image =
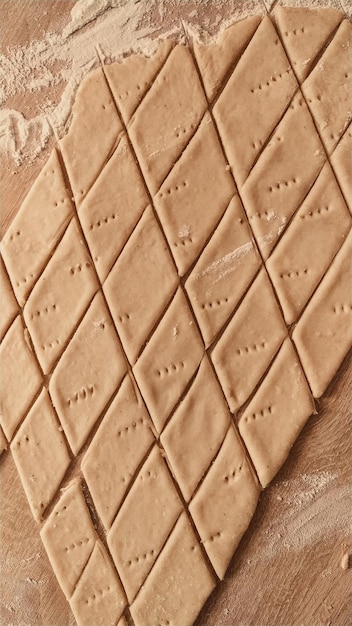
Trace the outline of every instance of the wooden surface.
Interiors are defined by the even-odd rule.
[[[351,435],[350,404],[352,381],[351,369],[347,358],[319,405],[319,414],[312,417],[293,448],[289,459],[272,484],[263,494],[251,525],[234,557],[225,579],[214,592],[199,617],[196,626],[349,626],[352,622],[352,609],[349,591],[352,581],[351,569],[344,570],[341,566],[342,556],[352,552],[351,517],[348,505],[351,500]],[[69,626],[75,622],[52,571],[39,537],[39,527],[32,518],[11,454],[7,451],[1,458],[0,524],[1,532],[1,598],[0,623],[5,626]],[[45,30],[62,28],[73,4],[72,0],[1,0],[2,46],[24,43],[42,35]],[[10,161],[3,161],[2,208],[2,224],[5,229],[44,162],[40,159],[30,167],[14,168]],[[24,98],[30,109],[31,99],[30,94]],[[45,16],[42,10],[44,3],[47,11]],[[24,103],[12,103],[20,108]]]

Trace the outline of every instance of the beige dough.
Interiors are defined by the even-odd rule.
[[[336,10],[279,8],[271,15],[252,17],[234,25],[208,44],[193,40],[187,46],[164,40],[150,59],[134,54],[121,63],[107,63],[89,75],[78,90],[69,129],[38,177],[2,242],[1,399],[0,449],[10,448],[55,574],[79,626],[126,626],[132,616],[135,626],[191,626],[219,578],[223,578],[232,557],[254,514],[260,491],[274,478],[315,406],[314,401],[328,386],[351,345],[350,257],[351,253],[351,192],[350,23]]]
[[[241,417],[239,423],[239,429],[263,487],[267,486],[279,469],[287,456],[289,451],[306,421],[315,409],[311,394],[295,351],[288,337],[284,342],[268,373]],[[280,446],[276,445],[277,440],[281,441]]]
[[[11,451],[25,490],[33,515],[37,521],[41,520],[47,506],[52,500],[69,466],[71,461],[65,440],[48,395],[47,391],[43,389],[40,395],[25,418],[11,443]]]
[[[0,337],[2,340],[6,332],[13,321],[19,309],[16,299],[12,290],[10,282],[4,265],[2,259],[0,259],[0,291],[1,295],[0,308]]]
[[[139,394],[137,387],[128,375],[124,379],[118,392],[110,406],[95,436],[82,461],[82,470],[100,517],[104,524],[105,528],[109,528],[128,489],[129,481],[133,476],[154,442],[151,423],[147,411]]]

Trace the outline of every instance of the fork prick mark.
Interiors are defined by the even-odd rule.
[[[248,423],[248,422],[257,420],[258,419],[267,417],[273,413],[273,409],[272,405],[262,409],[250,415],[245,416],[244,421]]]
[[[156,371],[156,375],[161,378],[165,376],[172,375],[177,373],[186,367],[186,363],[183,361],[181,361],[176,363],[172,363],[168,366],[164,366]]]
[[[67,399],[67,405],[70,407],[78,403],[86,400],[94,394],[95,390],[95,386],[94,384],[90,384],[90,385],[83,387],[79,390],[73,394],[74,395]]]

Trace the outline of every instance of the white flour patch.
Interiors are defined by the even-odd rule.
[[[235,270],[238,263],[247,255],[254,249],[253,242],[249,241],[219,259],[218,259],[211,264],[204,270],[196,274],[195,278],[199,279],[207,275],[215,274],[215,283],[222,279],[228,273]]]
[[[191,230],[189,225],[184,224],[179,230],[178,235],[179,238],[182,239],[189,238],[191,234]]]

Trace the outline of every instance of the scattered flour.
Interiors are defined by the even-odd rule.
[[[352,485],[341,485],[336,482],[337,475],[331,472],[322,471],[311,474],[304,474],[292,481],[279,482],[273,486],[274,491],[280,492],[276,495],[276,501],[285,503],[285,508],[280,515],[280,505],[278,505],[277,515],[270,520],[268,525],[264,530],[267,540],[264,548],[258,556],[258,560],[275,558],[279,554],[283,554],[293,550],[297,552],[324,539],[328,535],[341,530],[352,537],[352,518],[349,505],[351,500],[352,490]]]
[[[60,33],[47,32],[42,40],[31,41],[27,45],[8,48],[1,56],[0,71],[0,99],[2,107],[0,114],[0,151],[10,156],[16,165],[31,164],[44,149],[53,133],[58,139],[66,132],[74,97],[79,84],[88,73],[102,62],[120,60],[133,51],[150,56],[156,49],[158,40],[170,36],[179,41],[185,41],[185,28],[192,22],[203,29],[212,29],[236,20],[263,8],[262,0],[246,0],[238,5],[237,0],[196,0],[184,2],[176,0],[77,0],[70,14],[70,20]],[[31,117],[26,117],[25,110],[19,110],[8,105],[12,98],[32,92],[37,109]]]
[[[133,51],[141,52],[149,56],[155,51],[158,40],[170,36],[182,42],[191,35],[207,40],[207,33],[214,36],[231,23],[254,13],[263,13],[269,11],[274,3],[270,0],[171,0],[77,0],[71,11],[69,21],[61,32],[47,32],[41,40],[31,41],[27,45],[8,48],[1,56],[0,71],[0,153],[9,155],[16,165],[31,164],[44,149],[52,136],[61,137],[67,130],[73,101],[78,86],[87,73],[102,63],[120,59]],[[293,4],[301,6],[333,6],[347,11],[348,0],[280,0],[282,4]],[[28,117],[25,105],[19,104],[15,109],[10,99],[32,91],[37,110]]]
[[[207,275],[215,274],[215,278],[214,283],[215,283],[222,279],[226,275],[236,269],[236,265],[241,259],[252,251],[254,247],[252,242],[249,241],[212,263],[204,270],[195,275],[195,278],[201,278]]]

